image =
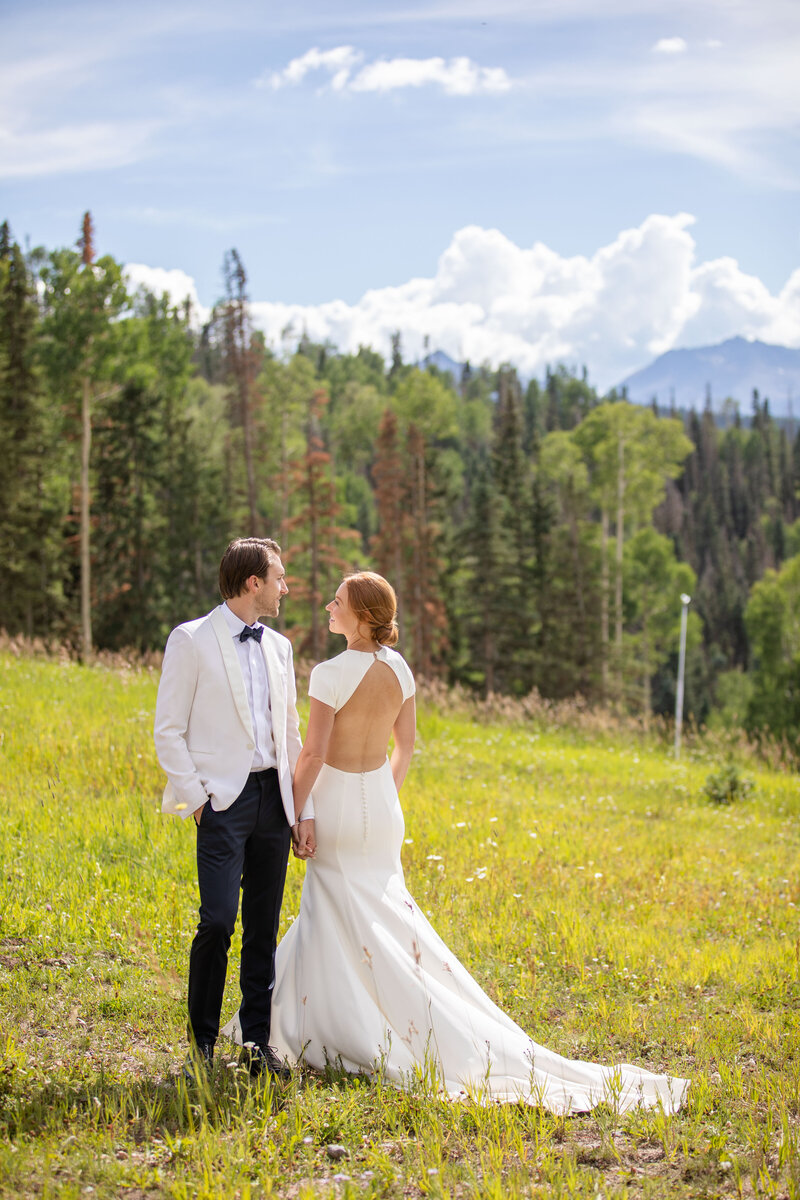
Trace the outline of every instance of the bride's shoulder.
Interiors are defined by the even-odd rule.
[[[389,647],[382,647],[386,654],[386,660],[395,672],[401,685],[404,700],[408,699],[416,691],[413,673],[409,665],[400,653]]]
[[[331,668],[338,664],[339,666],[347,655],[347,649],[339,654],[331,658],[319,661],[313,669],[315,671],[322,669]]]
[[[311,674],[311,678],[330,678],[335,676],[341,672],[344,666],[346,652],[331,658],[320,662],[313,667]]]
[[[309,681],[309,696],[335,707],[338,693],[337,685],[341,678],[343,670],[346,651],[332,658],[321,662],[312,669]]]

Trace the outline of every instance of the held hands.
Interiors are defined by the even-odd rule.
[[[315,857],[316,850],[315,823],[313,819],[308,819],[297,822],[292,828],[292,847],[295,857],[302,860],[310,859]]]

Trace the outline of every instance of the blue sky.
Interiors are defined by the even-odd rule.
[[[592,377],[605,387],[672,346],[698,344],[737,334],[800,346],[800,7],[795,0],[603,0],[433,0],[428,4],[295,0],[293,4],[144,2],[131,7],[7,0],[0,18],[0,209],[17,237],[50,247],[73,243],[87,206],[96,220],[98,248],[131,265],[131,280],[194,295],[201,312],[220,296],[223,252],[235,245],[247,268],[256,318],[274,343],[286,347],[302,327],[347,348],[368,340],[385,351],[392,328],[401,328],[409,355],[418,354],[426,338],[458,357],[510,359],[529,372],[557,359],[588,363]]]

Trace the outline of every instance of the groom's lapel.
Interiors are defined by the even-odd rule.
[[[269,627],[265,627],[261,643],[267,668],[270,692],[270,705],[272,717],[273,737],[277,748],[284,740],[286,717],[286,680]]]
[[[237,712],[249,737],[254,740],[254,734],[249,705],[242,672],[233,643],[233,638],[219,607],[212,613],[211,622],[219,644]]]

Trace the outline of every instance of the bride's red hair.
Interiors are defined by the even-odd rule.
[[[381,645],[394,646],[399,636],[396,618],[397,608],[396,594],[391,584],[379,574],[368,571],[362,571],[345,576],[348,604],[358,621],[369,628],[374,639]]]

